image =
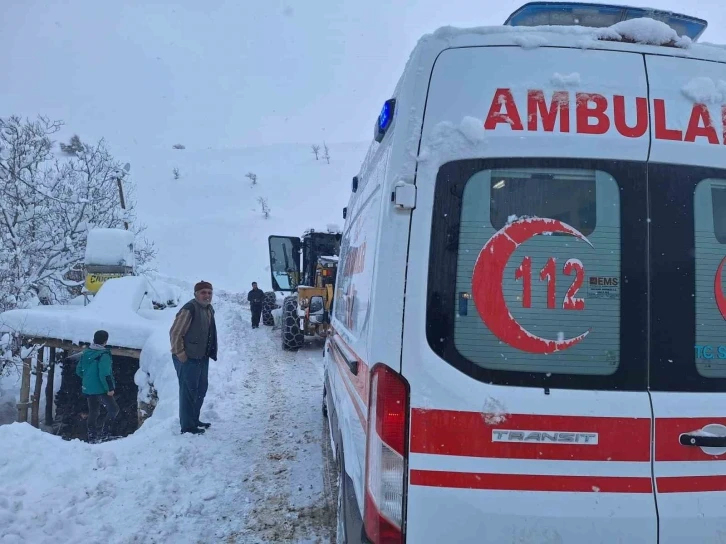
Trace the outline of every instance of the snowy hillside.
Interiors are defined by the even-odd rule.
[[[343,225],[342,208],[347,205],[352,177],[357,174],[369,143],[330,144],[330,165],[322,157],[316,161],[309,144],[284,144],[250,148],[219,150],[155,150],[141,153],[135,150],[117,154],[120,160],[131,160],[132,176],[137,188],[137,211],[139,219],[148,225],[147,237],[155,242],[158,250],[157,266],[159,273],[193,282],[202,279],[212,282],[215,287],[233,291],[247,291],[252,281],[257,281],[262,289],[270,289],[267,237],[272,234],[300,236],[306,228],[325,230],[328,224]],[[264,219],[259,197],[266,198],[271,211],[269,219]],[[246,176],[249,171],[257,175],[257,184],[253,186]],[[179,179],[174,179],[174,168],[179,169]]]

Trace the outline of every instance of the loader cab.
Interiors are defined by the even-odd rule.
[[[290,293],[285,296],[281,306],[280,319],[282,349],[296,351],[302,347],[306,337],[326,339],[330,329],[330,319],[334,298],[334,290],[342,232],[317,232],[311,229],[305,232],[301,238],[289,236],[269,236],[271,284],[274,291]]]
[[[317,276],[320,275],[322,282],[334,275],[330,270],[335,260],[334,258],[340,254],[341,233],[334,233],[310,231],[305,233],[302,239],[303,255],[303,279],[305,285],[314,286],[318,285]],[[323,263],[319,263],[322,259]],[[320,273],[317,269],[321,269]]]
[[[269,247],[271,282],[273,291],[286,292],[295,292],[299,285],[316,286],[320,280],[320,286],[333,282],[335,277],[335,266],[340,250],[341,233],[319,232],[311,230],[304,232],[303,237],[283,236],[273,235],[268,238]]]
[[[298,237],[281,236],[273,235],[268,238],[270,263],[271,283],[273,291],[284,292],[294,292],[299,284],[300,274],[300,259],[301,243]]]

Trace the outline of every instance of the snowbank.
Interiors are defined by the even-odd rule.
[[[176,376],[170,353],[170,341],[168,327],[157,329],[148,339],[142,350],[140,360],[140,367],[135,376],[134,380],[138,388],[138,401],[146,403],[150,403],[152,399],[152,386],[160,400],[154,410],[154,422],[174,416],[178,406],[178,388]],[[146,422],[143,426],[153,425],[153,423]]]
[[[210,363],[209,388],[201,416],[213,426],[202,436],[180,435],[178,415],[178,388],[165,331],[155,331],[145,342],[141,361],[142,371],[152,375],[160,396],[154,414],[133,434],[120,440],[94,445],[77,440],[68,441],[17,422],[0,428],[0,544],[174,543],[193,544],[200,542],[242,542],[253,544],[268,542],[326,542],[333,524],[323,525],[330,498],[324,496],[323,459],[320,438],[325,436],[319,409],[322,396],[322,359],[317,351],[281,352],[278,333],[249,327],[249,312],[220,298],[217,310],[220,345],[220,361]]]
[[[170,321],[175,313],[173,309],[159,310],[159,314],[152,319],[147,316],[149,312],[139,313],[143,301],[148,300],[145,296],[149,288],[146,278],[137,276],[127,276],[106,281],[88,306],[43,306],[25,310],[14,310],[0,314],[0,330],[10,330],[19,332],[27,336],[47,337],[69,341],[77,344],[91,341],[95,331],[103,329],[109,332],[108,344],[112,346],[142,349],[147,339],[163,322]],[[150,300],[145,309],[151,310]]]

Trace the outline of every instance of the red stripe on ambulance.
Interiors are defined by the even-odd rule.
[[[524,459],[646,462],[650,460],[650,442],[651,420],[647,418],[562,416],[509,414],[496,416],[484,413],[413,408],[411,415],[411,453],[508,459]],[[573,442],[551,443],[541,438],[545,435],[549,436],[572,438]],[[568,435],[577,435],[583,439],[578,441]],[[588,437],[597,434],[596,442]],[[516,434],[517,440],[508,440]],[[492,425],[486,421],[498,421]],[[523,434],[516,431],[528,431]]]
[[[518,104],[511,89],[500,88],[495,91],[484,125],[485,130],[495,130],[501,124],[508,125],[512,131],[525,131],[521,113],[526,111],[527,131],[532,132],[540,131],[553,132],[558,124],[560,133],[571,133],[570,113],[573,99],[568,91],[554,91],[548,104],[543,90],[528,90],[526,104]],[[610,97],[595,93],[575,92],[574,97],[575,123],[574,132],[578,134],[602,135],[608,133],[613,125],[619,134],[628,138],[640,138],[648,132],[650,122],[648,98],[642,97],[626,97],[622,95],[614,95]],[[667,103],[662,99],[653,99],[652,104],[654,120],[654,137],[658,140],[681,141],[689,142],[704,141],[714,145],[726,144],[726,104],[720,107],[722,126],[720,137],[715,126],[712,113],[707,105],[700,103],[693,104],[686,131],[668,127]],[[628,119],[626,112],[629,105],[635,112],[634,119]]]
[[[488,490],[558,492],[574,492],[635,493],[645,494],[652,493],[652,480],[647,477],[574,476],[566,475],[505,474],[489,473],[477,473],[419,470],[412,469],[410,475],[410,484],[420,486]]]
[[[726,475],[716,475],[712,476],[693,476],[671,477],[658,477],[656,481],[657,491],[662,494],[671,493],[706,492],[721,492],[726,491]]]

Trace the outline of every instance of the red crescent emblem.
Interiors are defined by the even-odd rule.
[[[718,266],[717,271],[715,276],[714,287],[714,293],[717,306],[723,318],[726,319],[726,298],[723,293],[722,284],[722,273],[724,265],[726,262],[726,256]]]
[[[582,240],[592,247],[588,239],[576,229],[557,220],[541,218],[524,218],[507,225],[491,237],[478,256],[474,269],[472,280],[472,288],[473,298],[479,315],[490,331],[502,341],[516,349],[534,354],[549,354],[567,349],[577,344],[589,334],[591,329],[574,338],[559,340],[549,340],[534,335],[522,327],[511,314],[506,304],[502,288],[505,268],[511,256],[520,245],[535,236],[553,232],[568,234]]]

